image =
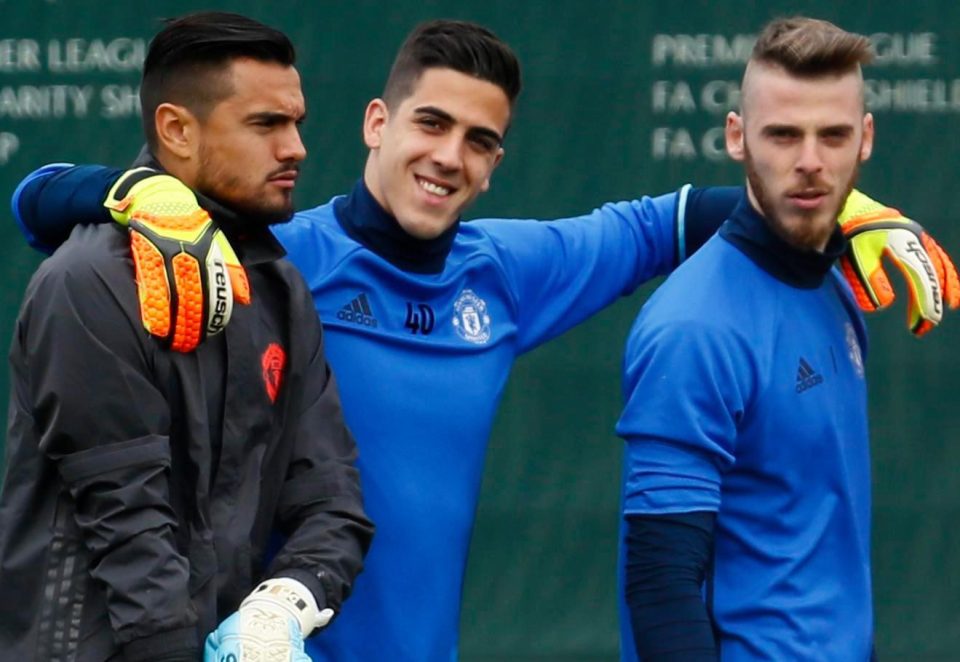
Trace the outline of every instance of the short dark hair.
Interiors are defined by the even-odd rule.
[[[410,33],[402,45],[392,66],[382,95],[388,105],[400,102],[411,94],[415,85],[425,70],[433,68],[448,68],[494,84],[503,90],[512,106],[521,90],[521,78],[519,62],[513,50],[489,30],[475,23],[450,20],[437,20],[420,24]]]
[[[845,74],[873,61],[873,52],[869,39],[864,36],[846,31],[827,21],[804,17],[779,18],[767,24],[757,39],[751,57],[752,61],[779,66],[794,76],[807,77],[817,77],[830,74]]]
[[[226,12],[198,12],[165,21],[166,25],[152,40],[144,63],[140,92],[143,128],[148,145],[153,149],[158,145],[154,118],[157,107],[163,103],[175,103],[186,107],[202,120],[218,102],[230,95],[232,88],[224,73],[233,60],[243,57],[290,66],[296,62],[295,49],[288,37],[280,31],[242,15]]]

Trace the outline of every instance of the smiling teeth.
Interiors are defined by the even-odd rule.
[[[450,195],[451,189],[421,179],[419,182],[421,187],[426,191],[432,194],[440,196]]]

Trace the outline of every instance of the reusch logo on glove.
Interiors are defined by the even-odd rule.
[[[264,352],[261,359],[262,373],[267,393],[272,403],[275,403],[281,386],[283,369],[285,365],[286,356],[282,347],[276,343],[271,343]]]
[[[220,260],[214,260],[207,266],[210,279],[209,288],[210,311],[207,327],[207,334],[213,335],[222,331],[226,324],[231,311],[230,291],[226,265]]]
[[[933,312],[937,315],[942,315],[942,297],[939,290],[937,275],[928,257],[927,252],[915,239],[907,242],[905,250],[909,253],[913,254],[916,259],[922,266],[930,282],[930,288],[932,293],[933,305]]]

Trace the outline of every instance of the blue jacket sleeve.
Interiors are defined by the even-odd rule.
[[[606,204],[587,215],[559,220],[534,222],[511,219],[485,219],[472,222],[484,229],[498,250],[501,263],[515,290],[521,351],[527,351],[571,328],[652,278],[666,274],[709,239],[726,219],[739,200],[742,190],[736,187],[691,188],[688,184],[675,193],[624,202]]]
[[[697,318],[704,305],[696,293],[681,301],[682,295],[696,279],[686,279],[680,284],[675,278],[662,287],[647,304],[632,329],[625,354],[623,387],[625,403],[616,431],[626,441],[624,503],[625,514],[657,514],[719,510],[721,476],[734,463],[738,425],[753,399],[757,381],[755,361],[744,338],[724,320]]]
[[[31,247],[48,254],[53,252],[70,234],[74,226],[80,223],[102,223],[111,221],[110,213],[101,205],[108,191],[123,170],[94,165],[76,166],[66,163],[56,163],[44,166],[27,175],[15,189],[11,202],[12,212],[20,230]]]
[[[507,281],[513,289],[520,349],[525,352],[573,327],[653,277],[666,274],[675,266],[675,227],[677,193],[654,198],[646,197],[639,200],[606,204],[587,215],[551,221],[525,221],[513,219],[485,219],[472,222],[483,228],[496,250]]]
[[[729,216],[743,195],[743,187],[719,187],[697,188],[685,186],[678,193],[676,226],[677,238],[677,264],[681,263],[700,248],[719,228]]]

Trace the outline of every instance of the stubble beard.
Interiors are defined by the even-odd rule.
[[[266,205],[260,199],[251,196],[241,197],[230,193],[234,191],[243,190],[244,184],[242,178],[238,175],[227,174],[223,168],[216,165],[211,155],[212,151],[201,144],[199,157],[200,165],[196,189],[200,192],[215,200],[237,214],[250,227],[263,227],[289,221],[294,213],[292,195],[288,195],[282,205]],[[281,168],[286,169],[299,166],[294,165]]]

